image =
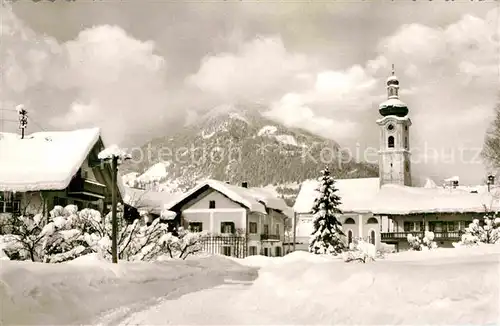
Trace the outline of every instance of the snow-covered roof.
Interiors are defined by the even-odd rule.
[[[146,210],[152,213],[157,214],[161,214],[165,207],[169,206],[169,204],[175,201],[183,196],[183,193],[176,193],[162,192],[138,189],[133,188],[124,186],[125,195],[123,199],[124,203],[136,208]]]
[[[287,213],[287,206],[283,199],[273,197],[272,193],[260,188],[246,188],[225,183],[217,180],[208,179],[200,182],[192,189],[185,193],[174,201],[164,207],[167,209],[172,209],[173,207],[184,199],[187,198],[202,188],[207,186],[223,194],[232,200],[246,207],[254,212],[258,212],[263,214],[267,214],[266,207],[277,210],[283,211]],[[288,209],[288,215],[290,213]]]
[[[445,182],[459,182],[460,180],[459,176],[454,176],[449,178],[448,178],[443,181]]]
[[[394,75],[392,75],[387,78],[387,82],[392,81],[394,81],[392,80],[396,81],[399,79]]]
[[[341,179],[335,180],[335,186],[338,190],[337,194],[341,197],[341,204],[339,208],[344,212],[355,212],[362,213],[371,211],[371,206],[372,200],[379,191],[379,178],[357,178],[353,179]],[[315,200],[318,195],[317,189],[320,183],[320,181],[314,179],[312,180],[307,180],[302,183],[300,190],[295,202],[294,209],[296,213],[302,214],[306,214],[311,212]]]
[[[137,181],[142,182],[147,182],[160,181],[166,178],[167,176],[167,168],[170,164],[170,162],[159,162],[155,164],[154,164],[141,175],[137,177]]]
[[[17,191],[21,192],[41,190],[60,190],[66,188],[100,137],[100,128],[92,128],[69,131],[49,132],[39,132],[28,135],[22,140],[18,134],[8,133],[0,133],[0,191]]]
[[[407,106],[404,102],[399,99],[395,98],[391,98],[381,103],[379,106],[381,108],[392,106],[393,107],[407,107]]]
[[[383,185],[378,193],[372,202],[372,213],[377,214],[400,215],[423,213],[478,213],[485,212],[485,204],[488,209],[495,210],[500,209],[499,200],[495,200],[496,192],[472,193],[468,190],[458,189],[411,187],[396,185]]]
[[[290,218],[294,217],[293,216],[293,209],[289,206],[286,203],[283,199],[278,197],[271,191],[267,189],[258,187],[252,187],[247,189],[252,196],[267,207],[276,210],[281,211]],[[241,188],[244,189],[246,188]]]

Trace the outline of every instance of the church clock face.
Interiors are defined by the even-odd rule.
[[[389,124],[387,127],[387,128],[389,131],[393,131],[394,129],[394,125],[393,124]]]

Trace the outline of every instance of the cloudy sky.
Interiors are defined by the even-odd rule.
[[[102,127],[106,141],[131,146],[158,135],[202,111],[221,105],[240,103],[259,103],[269,109],[268,115],[288,125],[304,128],[335,140],[345,147],[361,152],[368,147],[378,147],[378,104],[386,98],[385,80],[393,63],[402,88],[401,98],[408,104],[413,124],[411,142],[415,160],[414,173],[439,180],[457,174],[467,183],[481,183],[487,170],[477,156],[493,113],[499,82],[499,51],[500,19],[499,2],[439,1],[372,1],[270,2],[266,3],[218,1],[197,2],[125,1],[78,1],[74,2],[18,1],[11,7],[1,7],[1,57],[2,71],[0,126],[4,131],[16,129],[14,106],[22,102],[33,117],[30,132],[42,129],[65,129],[95,125]]]

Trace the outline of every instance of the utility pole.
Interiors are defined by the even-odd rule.
[[[19,115],[19,123],[20,123],[19,127],[21,130],[21,139],[24,139],[25,135],[25,130],[27,126],[28,122],[27,111],[25,110],[23,105],[18,105],[16,108],[17,111]]]
[[[118,157],[113,155],[111,164],[112,172],[112,190],[111,188],[112,196],[112,263],[118,264],[118,259],[117,236],[118,231],[117,210],[117,175]]]
[[[297,214],[294,210],[293,225],[293,252],[297,251],[296,250],[296,228],[297,218]]]

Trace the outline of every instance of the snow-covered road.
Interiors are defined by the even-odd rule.
[[[134,314],[119,324],[124,325],[231,325],[254,324],[266,324],[266,321],[261,314],[246,308],[238,302],[238,296],[248,289],[248,284],[238,283],[229,283],[214,288],[188,294],[174,300],[165,299],[155,306],[143,311]]]

